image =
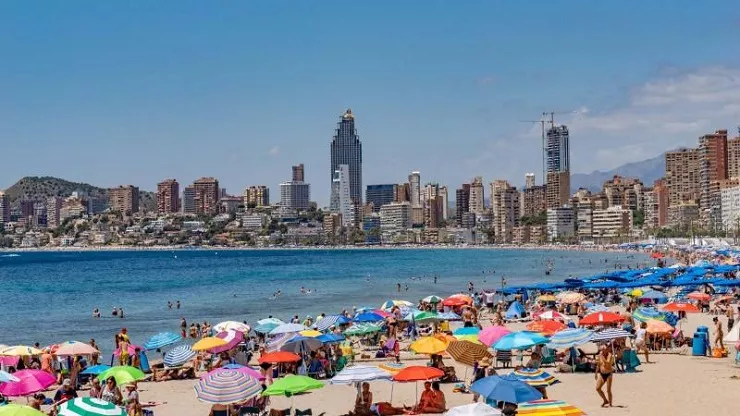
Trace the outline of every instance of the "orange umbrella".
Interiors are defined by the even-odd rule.
[[[443,300],[442,304],[445,306],[450,306],[450,307],[467,305],[468,303],[463,299],[451,297],[444,300]]]
[[[664,311],[673,312],[678,312],[680,311],[690,313],[696,313],[700,312],[698,308],[694,305],[690,303],[680,302],[673,302],[665,305],[663,308]]]
[[[656,259],[660,259],[664,257],[664,254],[660,252],[654,252],[651,254],[651,258]]]
[[[610,324],[622,322],[625,318],[616,313],[608,312],[599,312],[590,314],[579,320],[579,325],[593,325]]]
[[[688,293],[687,298],[695,300],[703,301],[707,301],[711,299],[711,296],[708,294],[700,292],[693,292],[689,294]]]
[[[394,381],[402,382],[423,381],[435,379],[445,376],[442,370],[436,368],[424,366],[410,366],[403,369],[393,376]]]
[[[725,295],[720,297],[715,300],[717,302],[722,302],[731,301],[735,299],[735,297],[730,295]]]
[[[544,335],[549,336],[561,330],[566,328],[566,325],[558,321],[546,320],[540,321],[534,321],[526,325],[526,329],[530,331],[542,333]]]
[[[663,321],[653,319],[649,319],[647,322],[646,332],[654,334],[657,333],[665,333],[673,331],[673,327],[669,324]]]
[[[260,364],[265,363],[284,363],[297,362],[302,358],[300,356],[294,353],[285,351],[277,351],[262,355],[258,361]]]

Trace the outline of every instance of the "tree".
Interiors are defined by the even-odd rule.
[[[633,218],[633,222],[634,226],[638,228],[642,228],[644,224],[645,218],[645,214],[644,210],[635,210]]]

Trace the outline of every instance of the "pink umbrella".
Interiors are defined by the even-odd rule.
[[[130,343],[127,349],[129,356],[132,356],[137,352],[134,350],[138,349],[142,351],[146,350],[143,347],[131,344]],[[121,352],[119,346],[114,352],[114,356],[120,356]]]
[[[374,309],[376,310],[372,310],[371,312],[379,315],[383,317],[383,318],[387,318],[391,316],[392,316],[392,314],[388,312],[384,311],[380,309]]]
[[[35,370],[27,369],[18,371],[12,374],[20,380],[16,382],[8,382],[0,384],[0,393],[7,396],[26,396],[44,390],[55,383],[56,380],[54,376],[42,370]]]
[[[64,343],[56,345],[54,353],[59,356],[87,355],[98,354],[99,352],[97,349],[85,343],[76,341],[69,341]]]
[[[234,348],[240,343],[244,341],[244,335],[242,332],[231,330],[220,332],[214,337],[222,339],[227,342],[227,344],[207,350],[212,353],[219,353],[230,350]]]
[[[484,344],[489,347],[495,344],[499,339],[508,334],[512,332],[509,329],[503,326],[492,326],[484,329],[478,334],[478,339]]]
[[[215,372],[229,370],[236,371],[244,373],[261,381],[265,380],[265,376],[258,371],[248,366],[241,366],[237,368],[229,367],[228,368],[228,364],[226,368],[218,368],[213,370],[208,373],[209,375]]]

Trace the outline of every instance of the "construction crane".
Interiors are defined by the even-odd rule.
[[[522,120],[519,122],[534,123],[539,123],[541,127],[542,155],[542,178],[541,180],[543,184],[546,183],[547,150],[546,138],[545,129],[545,124],[549,123],[551,129],[555,127],[554,116],[561,114],[572,114],[576,111],[551,111],[549,112],[542,112],[540,120]]]

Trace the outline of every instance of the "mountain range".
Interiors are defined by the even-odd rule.
[[[665,175],[665,153],[655,157],[641,161],[628,163],[607,171],[594,171],[588,174],[582,173],[571,174],[571,190],[574,191],[580,188],[584,188],[593,192],[600,191],[604,182],[615,175],[619,175],[625,177],[639,178],[647,188],[652,186],[653,182]]]

